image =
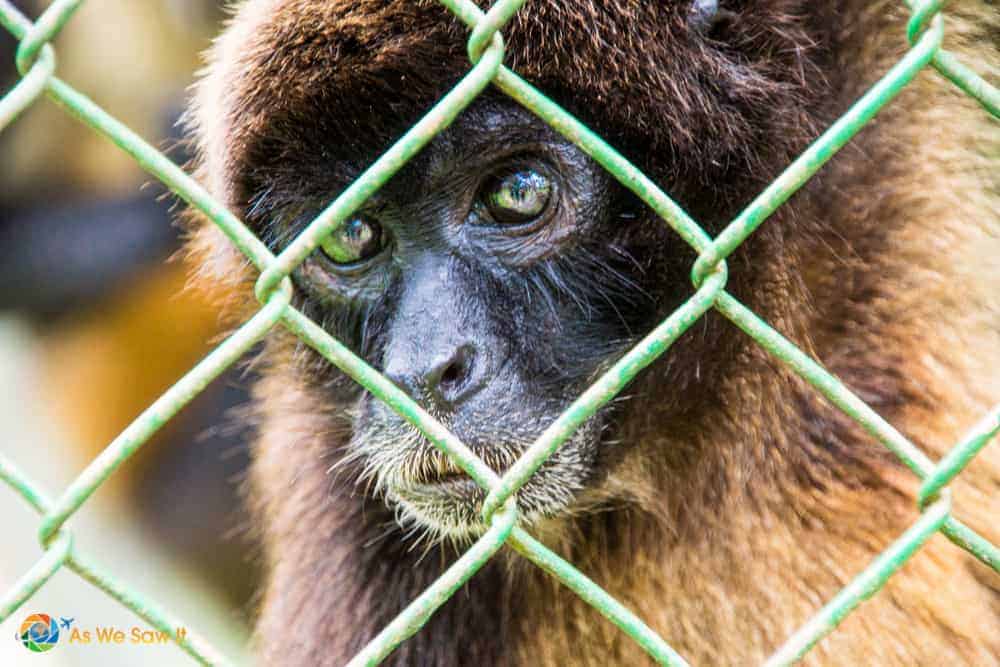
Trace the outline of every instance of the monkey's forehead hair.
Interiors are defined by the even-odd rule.
[[[577,116],[653,175],[681,170],[711,179],[713,170],[762,168],[770,157],[782,160],[811,132],[810,106],[818,96],[821,25],[831,26],[807,0],[762,0],[739,4],[722,40],[713,40],[689,26],[690,1],[606,0],[531,0],[503,30],[506,47],[505,63]],[[250,0],[239,6],[225,33],[214,44],[189,117],[212,189],[236,208],[246,203],[247,172],[311,157],[327,162],[343,160],[366,163],[383,151],[470,69],[465,46],[470,30],[433,0]]]

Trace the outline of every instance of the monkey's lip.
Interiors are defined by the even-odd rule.
[[[416,472],[408,475],[404,478],[404,483],[408,486],[432,486],[451,482],[455,480],[470,480],[468,474],[449,461],[443,458],[435,458],[431,465],[423,467]]]
[[[476,489],[480,488],[478,484],[467,475],[463,473],[458,475],[453,475],[405,487],[405,489],[416,492],[438,490],[455,490]]]
[[[395,495],[402,500],[419,505],[434,505],[458,503],[465,505],[475,506],[482,502],[485,498],[486,493],[478,484],[465,473],[447,475],[420,483],[409,484],[395,489]]]
[[[464,508],[478,514],[477,508],[485,500],[487,493],[471,476],[442,452],[432,450],[429,442],[426,447],[405,461],[389,488],[391,493],[411,506],[446,508]],[[473,438],[467,438],[471,451],[500,476],[514,463],[522,452],[522,447],[495,443],[480,444]]]
[[[472,499],[480,496],[482,489],[468,474],[445,456],[436,454],[433,458],[423,460],[423,464],[398,480],[395,491],[400,497],[425,501],[444,497]]]
[[[459,470],[451,471],[430,479],[425,482],[427,484],[442,484],[457,481],[467,481],[472,480],[466,472]]]
[[[428,456],[415,457],[404,466],[405,472],[397,478],[402,486],[410,488],[452,486],[460,482],[471,482],[475,484],[467,472],[463,470],[443,453],[435,452]],[[502,452],[494,448],[473,448],[473,452],[483,460],[487,467],[502,475],[513,462],[520,452]]]
[[[450,470],[435,474],[422,476],[418,479],[411,480],[406,484],[405,488],[416,490],[457,487],[469,485],[478,486],[474,480],[465,472],[456,468],[454,470]]]

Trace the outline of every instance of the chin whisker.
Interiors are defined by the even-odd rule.
[[[371,498],[380,498],[392,511],[392,522],[408,552],[419,553],[419,562],[438,544],[465,548],[489,528],[478,514],[486,492],[470,484],[443,481],[464,472],[415,428],[387,410],[374,409],[358,413],[354,431],[342,455],[327,471],[333,481],[346,477],[352,479],[355,491]],[[608,424],[601,416],[590,419],[550,457],[518,495],[521,522],[526,525],[571,511],[573,502],[589,478]],[[502,423],[494,423],[485,418],[473,437],[464,436],[467,445],[491,469],[502,475],[551,423],[544,415],[558,414],[565,402],[554,399],[529,411],[523,406],[508,413]],[[390,527],[368,544],[375,544],[393,531]]]

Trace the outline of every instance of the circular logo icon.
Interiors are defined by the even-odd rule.
[[[56,646],[59,638],[59,629],[57,620],[46,614],[31,614],[22,623],[17,638],[26,648],[34,652],[47,652]]]

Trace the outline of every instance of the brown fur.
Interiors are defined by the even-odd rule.
[[[645,620],[693,664],[750,664],[766,656],[916,519],[916,480],[853,422],[717,315],[711,314],[634,385],[621,437],[630,447],[578,504],[573,520],[542,528],[541,537]],[[730,259],[732,292],[824,365],[936,460],[1000,397],[1000,199],[1000,132],[973,102],[928,70]],[[904,52],[906,11],[896,2],[809,3],[777,0],[747,3],[734,29],[755,60],[740,60],[741,69],[686,40],[678,14],[653,3],[530,2],[505,31],[508,63],[622,149],[710,228],[716,229]],[[247,4],[211,53],[212,65],[198,90],[194,114],[206,183],[236,211],[247,213],[252,193],[278,171],[326,148],[308,138],[325,136],[341,157],[363,168],[465,71],[464,30],[433,3],[369,0],[357,3],[263,0]],[[455,557],[448,549],[422,560],[394,538],[379,540],[370,520],[381,506],[326,474],[350,425],[312,381],[318,363],[283,333],[270,342],[267,377],[257,389],[262,418],[250,499],[258,512],[270,575],[258,631],[264,664],[342,664]],[[491,563],[394,656],[398,664],[639,664],[647,660],[636,645],[577,597],[513,555]],[[808,655],[807,664],[1000,665],[1000,598],[997,575],[937,535],[887,585]],[[953,485],[957,517],[1000,544],[1000,459],[996,445],[986,448]],[[945,45],[996,77],[998,17],[986,2],[952,2]],[[201,274],[234,286],[251,277],[225,240],[208,225],[199,227],[191,246]],[[697,363],[694,380],[664,398],[671,363]]]

